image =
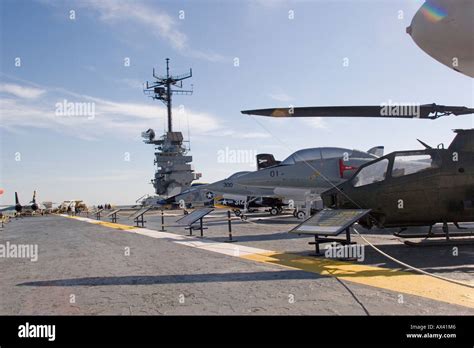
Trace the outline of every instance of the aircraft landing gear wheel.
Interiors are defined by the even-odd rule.
[[[277,208],[271,208],[270,210],[270,214],[273,215],[277,215],[279,212]]]
[[[234,213],[237,217],[241,216],[242,213],[241,212],[239,209],[235,209],[237,210],[234,210]]]
[[[304,219],[305,217],[305,213],[303,211],[299,211],[296,213],[296,217],[299,219]]]
[[[247,220],[247,216],[246,215],[242,215],[240,216],[242,220]]]

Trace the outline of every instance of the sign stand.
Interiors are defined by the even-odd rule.
[[[310,245],[315,245],[315,256],[324,256],[324,253],[321,253],[320,248],[320,244],[329,243],[338,243],[344,245],[356,244],[351,241],[350,230],[351,226],[372,211],[369,209],[340,209],[336,210],[324,209],[306,220],[288,232],[300,235],[310,235],[314,236],[314,242],[309,242]],[[345,231],[345,238],[333,238]]]

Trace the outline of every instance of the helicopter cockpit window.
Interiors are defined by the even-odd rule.
[[[432,155],[418,155],[398,155],[395,157],[392,172],[392,177],[400,177],[402,176],[416,173],[434,168],[438,168],[440,164],[433,160]]]
[[[387,170],[389,162],[388,159],[384,159],[367,166],[360,170],[360,172],[352,179],[352,183],[354,187],[358,187],[382,181],[386,178]]]

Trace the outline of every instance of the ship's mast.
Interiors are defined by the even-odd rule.
[[[190,69],[188,73],[180,75],[170,75],[169,68],[169,58],[166,58],[166,77],[157,76],[155,73],[155,69],[153,69],[153,76],[156,81],[146,83],[146,88],[144,89],[144,93],[157,100],[161,100],[167,107],[168,132],[173,132],[172,121],[172,98],[173,94],[188,95],[192,94],[194,90],[183,90],[182,81],[191,77],[192,77],[192,69]],[[179,88],[173,90],[172,86]]]
[[[167,101],[167,106],[168,126],[168,132],[172,132],[172,105],[171,90],[169,74],[169,58],[166,58],[166,67],[167,77],[166,81]]]

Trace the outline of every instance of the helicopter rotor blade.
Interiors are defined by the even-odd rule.
[[[297,107],[275,108],[248,110],[240,111],[244,114],[274,117],[368,117],[391,118],[408,118],[435,119],[442,116],[472,114],[474,113],[474,108],[469,108],[462,106],[449,106],[433,104],[417,105],[409,105],[405,104],[389,105],[355,106],[331,106],[309,107]]]

